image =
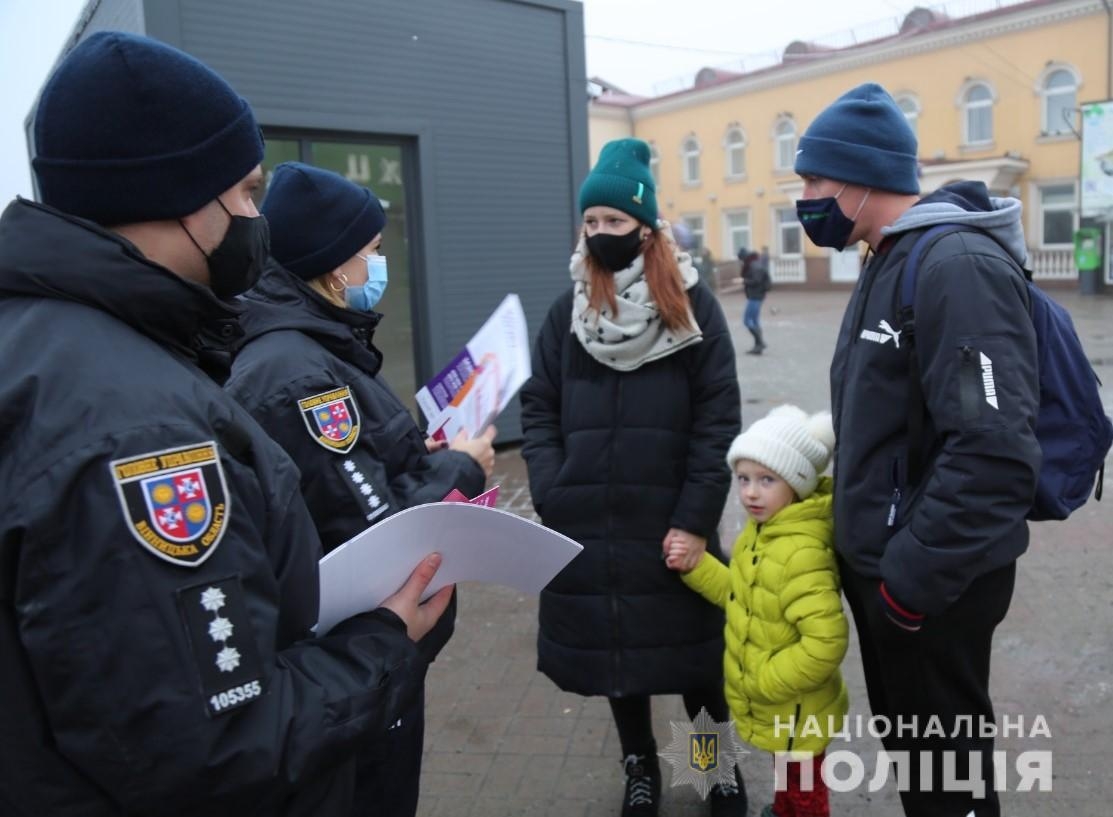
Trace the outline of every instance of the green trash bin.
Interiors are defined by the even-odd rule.
[[[1102,263],[1101,243],[1102,239],[1102,232],[1099,228],[1086,227],[1074,232],[1074,254],[1076,266],[1079,271],[1080,294],[1091,295],[1098,293],[1100,284],[1100,274]]]

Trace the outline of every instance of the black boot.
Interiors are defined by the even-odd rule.
[[[748,330],[754,339],[754,346],[746,352],[746,354],[753,355],[760,355],[765,345],[762,343],[760,330],[757,330],[747,327]]]
[[[626,776],[626,789],[621,813],[622,817],[657,817],[661,798],[661,777],[659,761],[656,755],[637,755],[631,754],[624,759],[623,763]]]
[[[748,799],[743,781],[736,765],[734,771],[735,783],[720,783],[713,786],[710,795],[710,813],[712,817],[746,817],[748,806]]]
[[[759,353],[767,348],[764,342],[763,337],[763,331],[761,328],[757,328],[754,332],[756,340],[756,347],[759,351]]]

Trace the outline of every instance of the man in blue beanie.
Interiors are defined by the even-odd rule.
[[[800,140],[794,169],[804,180],[804,197],[796,204],[800,221],[814,245],[840,250],[864,240],[872,252],[846,311],[831,368],[832,409],[837,438],[834,516],[843,585],[858,631],[872,713],[888,718],[893,729],[883,743],[890,752],[910,753],[910,784],[900,793],[906,815],[918,817],[999,817],[1000,808],[994,786],[992,724],[994,716],[988,689],[992,636],[1011,603],[1017,558],[1028,546],[1027,512],[1034,494],[1041,453],[1034,432],[1039,393],[1035,336],[1022,268],[1027,256],[1017,199],[992,197],[982,183],[960,181],[919,199],[916,139],[896,103],[880,85],[867,83],[849,91],[817,115]],[[930,239],[919,261],[912,313],[901,310],[901,280],[908,254],[929,226],[957,225]],[[983,780],[985,787],[956,791],[954,781]],[[946,755],[957,757],[957,769],[945,774]],[[931,771],[921,772],[920,759],[930,753]]]
[[[5,815],[351,815],[355,746],[389,729],[422,685],[415,641],[430,630],[449,602],[449,589],[418,605],[440,561],[434,554],[382,608],[353,617],[316,639],[318,536],[300,494],[298,472],[288,458],[220,388],[237,330],[235,296],[253,284],[268,254],[268,231],[251,198],[261,179],[262,139],[251,109],[216,73],[193,58],[152,39],[105,31],[85,38],[63,59],[41,93],[34,121],[34,162],[42,203],[16,199],[0,217],[0,522],[0,808]]]

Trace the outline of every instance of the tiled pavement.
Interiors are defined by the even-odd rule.
[[[493,585],[470,584],[461,587],[457,633],[430,671],[427,688],[427,734],[420,816],[548,815],[566,817],[618,815],[622,784],[619,745],[605,700],[563,693],[535,669],[536,599]],[[1113,501],[1088,504],[1067,522],[1033,525],[1033,546],[1021,561],[1011,613],[998,631],[994,659],[993,693],[999,714],[1047,719],[1052,739],[1008,739],[998,745],[1014,755],[1027,749],[1052,750],[1055,773],[1052,793],[1013,793],[1018,776],[1010,765],[1003,802],[1007,817],[1106,817],[1113,814],[1113,613]],[[827,406],[827,367],[847,293],[809,293],[775,290],[762,314],[770,350],[760,359],[740,354],[751,344],[740,323],[743,301],[738,292],[720,298],[735,332],[746,424],[780,402],[794,402],[812,411]],[[1055,296],[1071,310],[1090,355],[1107,387],[1102,396],[1113,413],[1113,297],[1084,298],[1062,291]],[[502,485],[501,507],[533,517],[522,460],[515,448],[498,454],[495,480]],[[832,814],[854,816],[900,814],[893,785],[872,794],[866,787],[832,796]],[[771,760],[757,752],[742,761],[754,816],[772,795]],[[690,787],[669,788],[670,774],[666,763],[664,815],[683,817],[707,814],[707,806]],[[852,642],[843,670],[852,696],[852,714],[868,714],[856,642]],[[662,749],[670,738],[669,720],[684,717],[679,697],[655,698],[655,730]],[[868,737],[843,746],[861,755],[870,781],[878,742]],[[728,542],[740,528],[741,516],[733,496],[726,506],[722,528]]]

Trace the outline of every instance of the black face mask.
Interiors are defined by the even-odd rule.
[[[642,242],[640,234],[640,228],[636,227],[627,234],[617,235],[600,233],[586,238],[586,246],[593,257],[605,268],[613,273],[621,271],[629,267],[640,253]]]
[[[261,275],[269,253],[269,226],[264,216],[248,217],[231,214],[218,197],[217,201],[230,217],[230,225],[219,245],[206,258],[210,274],[210,287],[215,295],[221,298],[229,298],[245,292],[255,284]],[[182,223],[183,228],[200,251],[205,253]]]

